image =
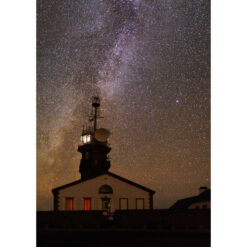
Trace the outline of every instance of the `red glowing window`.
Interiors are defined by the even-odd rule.
[[[91,210],[91,199],[84,199],[84,210]]]
[[[73,198],[66,198],[66,210],[71,211],[69,210],[73,210]]]

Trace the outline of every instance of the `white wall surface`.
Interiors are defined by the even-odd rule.
[[[111,211],[119,210],[119,198],[128,198],[128,209],[136,209],[136,198],[144,198],[144,209],[150,209],[150,203],[149,199],[150,197],[150,193],[137,187],[120,180],[111,176],[107,174],[102,175],[97,177],[69,187],[59,190],[58,197],[58,210],[65,210],[66,200],[67,197],[73,197],[73,210],[84,210],[84,198],[91,198],[91,210],[102,210],[102,198],[106,197],[111,199]],[[113,190],[113,194],[100,194],[99,189],[101,186],[106,184],[111,186]]]

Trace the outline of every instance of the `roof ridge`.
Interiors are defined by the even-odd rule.
[[[154,194],[155,192],[155,191],[148,188],[132,181],[122,177],[116,174],[109,172],[107,172],[107,174],[112,175],[112,176],[124,181],[135,186],[150,192]]]
[[[132,181],[122,177],[114,173],[108,172],[107,170],[107,172],[91,178],[84,180],[82,180],[80,179],[70,183],[57,187],[53,189],[52,190],[53,194],[54,193],[59,190],[67,187],[75,185],[80,183],[85,182],[91,179],[96,178],[103,175],[107,174],[118,179],[130,184],[137,187],[152,193],[153,194],[156,192],[146,187],[136,183]]]

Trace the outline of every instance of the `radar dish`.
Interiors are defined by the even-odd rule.
[[[109,137],[110,133],[107,129],[101,128],[99,130],[98,128],[95,132],[95,137],[97,141],[102,142],[106,142],[108,137]]]

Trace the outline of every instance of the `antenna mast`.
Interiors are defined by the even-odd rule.
[[[98,112],[97,111],[100,106],[100,101],[99,97],[93,97],[92,107],[94,108],[94,112],[93,119],[92,119],[94,122],[94,132],[96,131],[97,125]]]

